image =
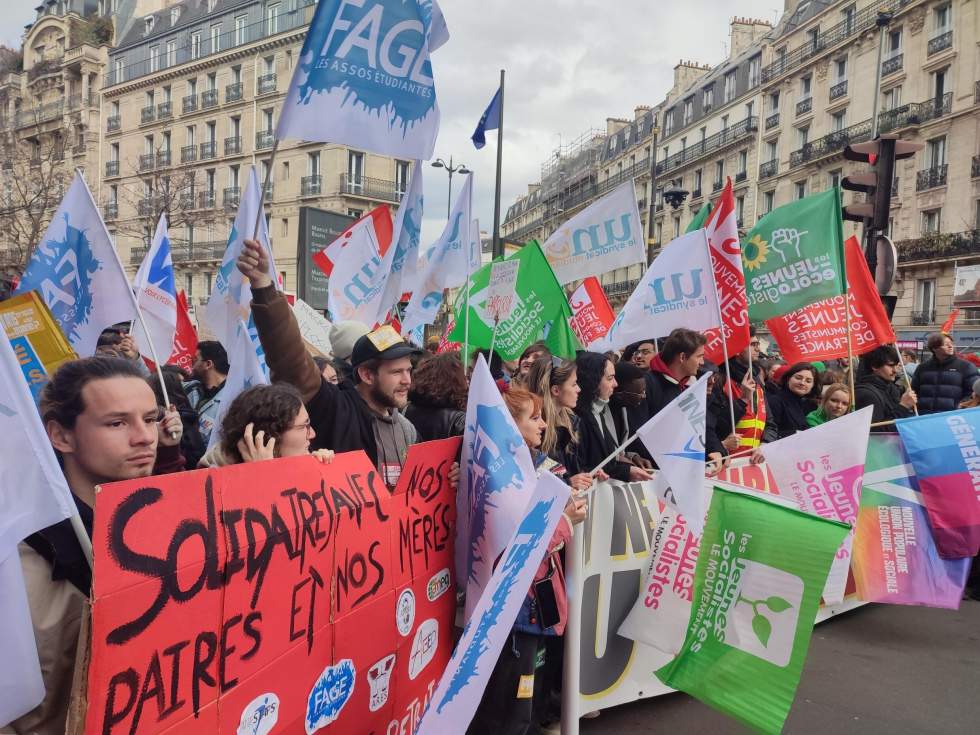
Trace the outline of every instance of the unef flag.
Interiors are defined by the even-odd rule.
[[[311,23],[281,112],[276,139],[294,138],[339,144],[401,158],[432,159],[440,117],[429,54],[448,40],[448,32],[437,0],[320,0]]]
[[[705,226],[721,317],[721,327],[706,330],[705,359],[721,365],[726,354],[731,357],[739,353],[747,347],[750,341],[749,324],[741,251],[731,179],[729,178],[719,200],[708,216]]]
[[[134,288],[143,319],[135,322],[133,326],[133,338],[141,354],[150,357],[163,364],[167,363],[174,349],[174,341],[177,324],[177,298],[170,242],[167,232],[167,221],[165,213],[161,215],[149,248],[134,279]]]

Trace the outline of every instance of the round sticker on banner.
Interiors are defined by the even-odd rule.
[[[416,631],[411,651],[409,663],[409,678],[414,680],[431,661],[434,657],[438,644],[438,623],[436,619],[431,618],[423,621]]]
[[[412,629],[414,623],[416,607],[415,597],[413,592],[410,588],[406,588],[399,596],[396,607],[396,623],[398,631],[402,636],[408,636]]]
[[[434,602],[444,594],[449,589],[451,582],[450,572],[448,568],[444,568],[432,576],[428,582],[426,592],[427,598],[430,602]]]
[[[277,723],[280,704],[277,695],[272,692],[261,694],[250,702],[243,710],[236,735],[268,735]]]

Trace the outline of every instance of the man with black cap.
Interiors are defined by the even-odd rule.
[[[293,384],[302,394],[316,436],[310,449],[327,448],[339,452],[363,449],[391,488],[397,481],[409,446],[417,441],[416,428],[399,412],[407,403],[412,366],[410,357],[421,352],[409,344],[390,326],[386,325],[358,338],[354,344],[350,359],[353,369],[352,382],[335,385],[324,380],[304,345],[297,322],[285,298],[267,274],[268,260],[264,250],[254,240],[245,240],[237,267],[251,283],[253,317],[273,379]]]

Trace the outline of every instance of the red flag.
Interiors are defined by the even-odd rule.
[[[189,315],[189,308],[185,293],[181,291],[176,295],[177,311],[177,320],[174,341],[174,350],[166,364],[174,364],[189,373],[197,351],[198,339],[197,334]]]
[[[584,280],[569,298],[569,305],[572,311],[572,315],[569,319],[570,326],[582,344],[586,346],[605,336],[615,319],[615,314],[597,277],[591,276]]]
[[[390,211],[386,205],[382,205],[372,210],[356,221],[322,250],[312,256],[313,262],[328,276],[330,275],[341,249],[345,246],[352,236],[355,228],[358,224],[369,218],[373,219],[374,230],[380,251],[380,255],[383,256],[392,243],[393,227]]]
[[[455,319],[450,319],[446,329],[440,340],[439,345],[437,349],[437,353],[441,353],[453,351],[458,351],[462,350],[462,344],[457,342],[451,342],[448,338],[455,326]]]
[[[952,332],[955,321],[960,313],[960,309],[956,307],[950,314],[946,321],[944,322],[940,331],[944,334],[950,335]]]
[[[817,302],[766,322],[788,363],[839,358],[848,356],[846,309],[846,297],[842,295]],[[881,345],[893,343],[896,337],[885,311],[857,239],[853,236],[845,242],[845,258],[850,304],[850,317],[852,350],[855,355],[863,354]]]
[[[725,347],[730,358],[744,350],[750,341],[746,293],[732,184],[729,178],[719,200],[707,219],[705,225],[722,322],[722,327],[705,330],[706,339],[705,359],[718,364],[724,362]],[[724,332],[725,346],[722,341],[722,328]]]

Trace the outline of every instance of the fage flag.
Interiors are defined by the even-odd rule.
[[[918,479],[923,501],[928,512],[939,554],[945,558],[974,557],[980,550],[980,447],[977,442],[980,435],[980,409],[971,408],[898,420],[896,425]]]
[[[448,32],[437,0],[321,0],[311,23],[283,107],[276,135],[277,139],[291,138],[340,144],[404,158],[431,159],[440,118],[429,54],[448,40]]]
[[[162,213],[148,250],[134,279],[136,298],[143,315],[142,321],[137,321],[133,327],[133,337],[141,354],[152,357],[162,363],[167,363],[174,350],[174,343],[178,317],[176,288],[170,242],[167,232],[167,217]]]

